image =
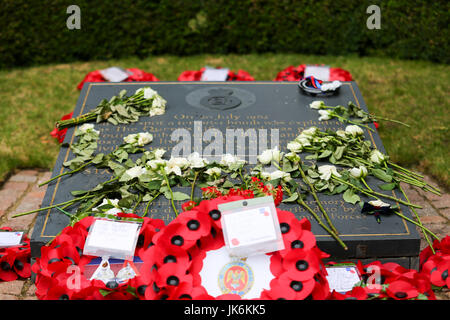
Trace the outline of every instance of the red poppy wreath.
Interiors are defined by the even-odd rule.
[[[5,281],[13,281],[19,278],[29,278],[31,274],[30,255],[30,240],[27,235],[24,234],[20,245],[11,247],[4,248],[0,248],[0,280]],[[11,232],[13,230],[8,227],[3,227],[2,230]]]
[[[95,257],[83,255],[83,250],[90,226],[94,221],[94,217],[89,216],[70,226],[63,229],[60,234],[49,244],[41,248],[41,257],[36,259],[36,263],[32,265],[32,270],[36,275],[36,296],[42,300],[65,300],[70,299],[75,300],[79,299],[86,300],[129,300],[144,296],[145,288],[153,282],[148,273],[143,273],[125,282],[110,281],[106,282],[99,280],[88,280],[85,273],[87,266]],[[142,257],[143,253],[152,243],[153,236],[165,226],[163,221],[158,219],[143,218],[143,223],[140,230],[135,253],[137,257]],[[118,213],[118,217],[126,217],[137,218],[138,216],[131,214]]]
[[[154,246],[150,247],[143,255],[144,264],[142,268],[154,282],[145,289],[145,299],[236,299],[247,298],[245,294],[254,279],[251,268],[246,267],[246,261],[232,261],[221,266],[215,257],[220,257],[225,245],[220,221],[221,213],[218,209],[218,204],[249,198],[241,196],[221,196],[215,199],[201,201],[199,205],[182,213],[153,238]],[[267,300],[276,299],[325,299],[329,293],[329,287],[325,277],[325,270],[321,259],[329,256],[317,248],[315,237],[310,231],[311,225],[307,219],[299,220],[290,212],[277,209],[278,216],[285,249],[265,255],[269,261],[263,277],[270,280],[265,288],[261,287],[254,298]],[[222,291],[218,294],[208,291],[206,282],[219,283]],[[201,271],[210,263],[216,264],[210,270],[216,270],[218,275]],[[208,277],[214,278],[209,282]],[[209,257],[210,253],[216,256]]]

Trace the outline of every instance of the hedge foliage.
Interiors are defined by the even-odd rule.
[[[319,54],[342,55],[348,54],[371,55],[387,55],[400,58],[429,60],[449,63],[449,16],[450,2],[443,0],[428,1],[416,0],[367,1],[355,0],[338,1],[334,0],[303,1],[283,0],[241,0],[237,1],[223,0],[161,0],[157,1],[141,0],[100,1],[68,0],[35,1],[31,0],[0,0],[0,67],[5,68],[36,64],[98,59],[118,58],[132,55],[142,57],[158,54],[188,55],[206,53],[222,53],[296,52],[306,54]],[[365,11],[371,3],[381,7],[381,30],[369,30],[365,25],[370,14]],[[69,30],[65,24],[70,15],[65,10],[74,3],[81,8],[81,30]]]

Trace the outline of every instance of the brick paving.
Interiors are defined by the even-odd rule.
[[[25,230],[31,236],[37,213],[17,218],[11,218],[17,213],[39,208],[46,191],[46,186],[39,188],[38,184],[51,178],[51,172],[36,170],[23,170],[17,172],[8,179],[0,189],[0,227],[8,226],[14,229]],[[408,185],[403,185],[404,189],[410,201],[423,206],[417,212],[423,224],[440,238],[450,234],[450,194],[446,193],[440,197]],[[8,282],[0,282],[0,300],[36,300],[35,292],[36,288],[30,279],[19,279],[19,280]],[[438,299],[443,300],[450,300],[450,290],[435,293]],[[421,249],[427,246],[426,241],[422,238],[421,245]],[[427,180],[432,184],[437,185],[432,179],[427,177]]]

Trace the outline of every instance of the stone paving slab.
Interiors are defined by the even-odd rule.
[[[38,170],[23,170],[17,172],[8,179],[0,189],[0,227],[9,227],[16,229],[25,230],[29,236],[31,235],[37,213],[17,218],[11,218],[14,214],[39,208],[42,202],[46,190],[46,186],[39,188],[38,184],[51,178],[51,172]],[[417,212],[423,224],[440,238],[450,235],[450,194],[446,193],[440,197],[417,188],[406,185],[402,185],[410,201],[423,206]],[[29,279],[19,279],[19,280],[8,282],[0,282],[0,300],[36,300],[35,292],[36,288],[33,282]],[[436,293],[437,299],[442,300],[450,300],[450,290],[446,290],[441,292]],[[425,248],[428,244],[423,237],[422,233],[419,231],[422,236],[421,249]],[[438,184],[427,176],[426,180],[434,185]]]

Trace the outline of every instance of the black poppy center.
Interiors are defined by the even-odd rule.
[[[290,228],[290,225],[284,222],[280,224],[280,230],[282,234],[284,234],[288,232],[289,232]]]
[[[0,265],[2,270],[7,271],[11,269],[11,267],[9,263],[5,261],[2,261]]]
[[[304,247],[304,243],[300,240],[296,240],[291,243],[291,248],[294,249],[300,249]]]
[[[168,283],[166,284],[173,286],[177,286],[179,283],[179,279],[175,276],[171,276],[169,277],[168,277],[166,282]]]
[[[110,281],[106,283],[106,287],[112,290],[117,288],[118,287],[118,283],[114,280],[113,280],[111,281]]]
[[[15,260],[14,265],[15,268],[20,271],[21,270],[24,268],[24,264],[19,260]]]
[[[407,297],[407,294],[405,292],[399,291],[400,292],[396,292],[395,295],[397,298],[401,299]]]
[[[219,220],[221,216],[221,212],[219,210],[215,209],[209,212],[210,217],[214,220]]]
[[[62,294],[59,298],[59,300],[69,300],[69,296],[66,294]]]
[[[169,255],[165,257],[163,261],[165,262],[163,263],[176,263],[177,261],[176,257],[171,255]]]
[[[138,294],[143,296],[144,294],[145,296],[145,290],[146,292],[147,285],[140,285],[142,286],[138,286],[137,290]]]
[[[171,243],[174,245],[178,246],[182,246],[184,242],[183,236],[182,238],[180,235],[177,235],[171,238]]]
[[[446,281],[445,280],[447,279],[448,275],[448,270],[446,270],[442,272],[441,276],[442,280]]]
[[[307,261],[303,260],[299,260],[296,262],[296,266],[297,270],[302,271],[303,271],[307,270],[309,266]]]
[[[292,281],[290,284],[290,286],[294,291],[298,292],[302,290],[303,286],[303,284],[299,281]]]
[[[199,221],[195,220],[190,220],[189,222],[188,220],[187,226],[189,230],[194,231],[199,229],[200,225]]]

